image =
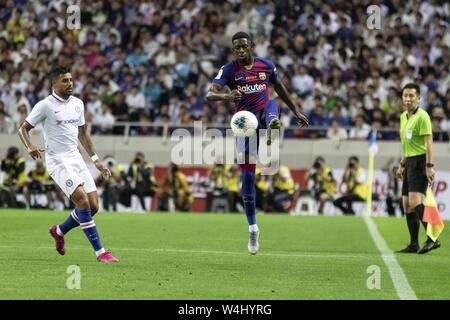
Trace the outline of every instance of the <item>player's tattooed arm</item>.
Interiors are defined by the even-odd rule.
[[[44,150],[38,149],[31,141],[30,137],[29,132],[33,127],[26,121],[24,121],[18,131],[18,134],[22,142],[25,146],[27,150],[27,151],[34,160],[36,159],[40,159],[42,157],[40,153],[40,152],[44,152]]]
[[[213,83],[210,88],[206,96],[206,100],[210,102],[213,101],[227,101],[234,102],[238,101],[242,98],[242,94],[236,89],[230,91],[226,89],[229,92],[222,92],[224,91],[224,87],[216,83]]]
[[[288,91],[282,82],[281,81],[273,85],[276,92],[280,97],[287,105],[291,110],[297,118],[300,126],[302,127],[310,125],[309,124],[309,122],[306,116],[304,115],[299,111],[298,110],[296,105],[293,101]]]
[[[81,144],[86,151],[90,157],[96,155],[92,141],[87,131],[87,127],[88,126],[84,125],[78,127],[78,138]],[[103,162],[98,159],[94,161],[94,163],[96,167],[101,173],[103,177],[103,178],[108,179],[111,177],[111,173],[109,169],[107,168]]]

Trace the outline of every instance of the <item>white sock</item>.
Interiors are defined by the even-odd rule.
[[[259,229],[257,225],[258,224],[252,224],[254,225],[249,225],[249,232],[255,232],[259,231]]]
[[[95,251],[96,257],[97,257],[103,253],[106,252],[104,248],[99,249],[101,250]]]
[[[60,229],[59,225],[57,225],[57,227],[56,231],[59,236],[64,236],[64,235]]]

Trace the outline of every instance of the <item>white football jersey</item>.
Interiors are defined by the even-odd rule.
[[[25,120],[33,127],[42,124],[45,143],[46,155],[49,156],[78,153],[78,127],[85,124],[84,111],[84,104],[81,99],[71,96],[65,100],[53,93],[37,103]]]

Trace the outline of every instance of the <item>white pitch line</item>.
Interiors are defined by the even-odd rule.
[[[377,247],[381,254],[383,260],[388,269],[396,291],[398,296],[402,300],[417,300],[417,297],[414,291],[410,285],[404,272],[400,265],[398,263],[393,253],[389,248],[379,232],[375,223],[372,218],[365,216],[364,218],[365,222],[374,241]]]
[[[267,253],[258,253],[258,256],[278,257],[299,258],[309,257],[314,258],[350,259],[360,259],[367,260],[372,254],[348,255],[350,254],[329,254],[320,252],[312,253],[304,252],[306,253],[279,253],[269,252]],[[121,250],[126,251],[140,251],[160,253],[175,253],[198,254],[210,254],[233,255],[250,255],[246,252],[217,251],[203,250],[189,250],[181,249],[159,248],[113,248],[117,251]],[[55,250],[55,247],[32,247],[10,246],[0,246],[0,249],[22,249],[45,250]],[[84,247],[72,247],[68,246],[67,250],[87,250],[91,249],[88,246]]]

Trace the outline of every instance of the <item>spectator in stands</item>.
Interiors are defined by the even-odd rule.
[[[190,205],[193,201],[193,195],[191,191],[185,175],[180,171],[178,166],[172,163],[171,163],[168,169],[166,176],[163,181],[161,185],[161,191],[158,198],[159,202],[158,206],[159,210],[166,211],[170,211],[174,210],[181,211],[190,211]],[[171,209],[170,198],[172,202],[173,200],[174,208]]]
[[[355,123],[357,114],[363,116],[366,123],[372,125],[372,109],[380,105],[385,118],[381,120],[383,127],[387,127],[391,116],[400,108],[395,89],[420,77],[423,83],[423,105],[431,115],[435,107],[443,107],[447,117],[450,117],[450,94],[449,15],[446,1],[423,2],[420,6],[413,0],[391,3],[383,7],[384,33],[370,32],[365,25],[367,18],[364,6],[357,4],[353,7],[325,2],[301,5],[294,1],[265,5],[248,1],[187,1],[180,6],[168,1],[156,4],[152,1],[136,6],[112,2],[105,6],[98,0],[93,0],[92,6],[81,4],[83,26],[79,33],[65,32],[65,5],[46,7],[45,3],[17,1],[1,8],[3,19],[0,23],[0,58],[2,66],[0,77],[0,99],[5,103],[7,116],[14,118],[17,111],[12,106],[16,89],[22,92],[31,105],[51,93],[51,84],[45,77],[50,65],[55,62],[71,64],[76,79],[75,96],[98,87],[100,98],[112,108],[113,115],[119,120],[112,106],[113,96],[119,85],[122,92],[129,95],[133,85],[139,85],[146,102],[144,109],[153,122],[154,117],[150,109],[159,110],[163,104],[171,106],[177,94],[188,107],[188,112],[175,121],[171,114],[171,122],[189,124],[200,116],[196,108],[189,108],[205,91],[204,79],[212,76],[211,71],[229,61],[228,43],[235,30],[247,30],[255,36],[256,51],[259,55],[281,63],[278,68],[284,79],[292,79],[291,89],[298,92],[305,101],[304,111],[309,114],[314,108],[308,96],[310,91],[320,90],[325,108],[322,116],[326,117],[340,101],[343,110],[348,107],[349,123]],[[309,135],[299,132],[291,136],[313,137],[325,137],[325,131]],[[136,105],[130,103],[130,114],[135,111]],[[132,120],[138,122],[140,114],[134,114]],[[228,115],[232,114],[234,108],[227,108]],[[323,126],[331,127],[330,121]],[[306,66],[306,72],[300,66]]]
[[[3,182],[0,186],[0,206],[3,207],[5,206],[9,208],[25,207],[25,205],[18,202],[16,198],[17,193],[23,192],[23,188],[26,182],[25,159],[19,155],[19,151],[17,147],[12,146],[8,148],[7,153],[5,157],[1,162],[1,169],[5,174],[3,178]]]
[[[366,123],[364,121],[364,117],[362,116],[356,116],[355,126],[350,129],[349,138],[352,140],[367,140],[370,130],[370,126]]]
[[[348,137],[347,130],[341,127],[339,122],[337,120],[333,120],[331,128],[330,127],[327,131],[327,138],[334,141],[346,140]]]
[[[439,117],[433,117],[432,119],[432,123],[433,141],[436,142],[448,142],[449,140],[449,136],[448,132],[442,130],[441,127],[441,122],[443,119]]]
[[[367,185],[365,173],[364,169],[359,165],[359,158],[355,156],[350,157],[346,168],[344,172],[342,180],[346,186],[346,190],[345,195],[333,201],[335,206],[341,210],[343,214],[355,214],[352,206],[353,202],[360,201],[365,201],[368,195]]]
[[[14,127],[14,125],[10,118],[7,116],[4,110],[0,110],[0,133],[8,134],[13,133]]]
[[[111,112],[110,108],[106,103],[102,104],[101,111],[97,114],[94,115],[92,123],[94,133],[108,134],[112,134],[113,133],[113,129],[115,122],[115,118]]]
[[[147,112],[146,107],[146,103],[144,95],[139,91],[139,86],[137,85],[133,85],[130,92],[127,95],[126,93],[126,97],[125,101],[128,106],[129,114],[129,120],[132,121],[138,121],[141,115],[142,115]]]
[[[272,183],[272,191],[269,195],[268,203],[270,210],[274,210],[276,212],[288,212],[292,202],[295,189],[295,185],[291,175],[290,169],[285,166],[281,166],[278,172],[273,176]]]

